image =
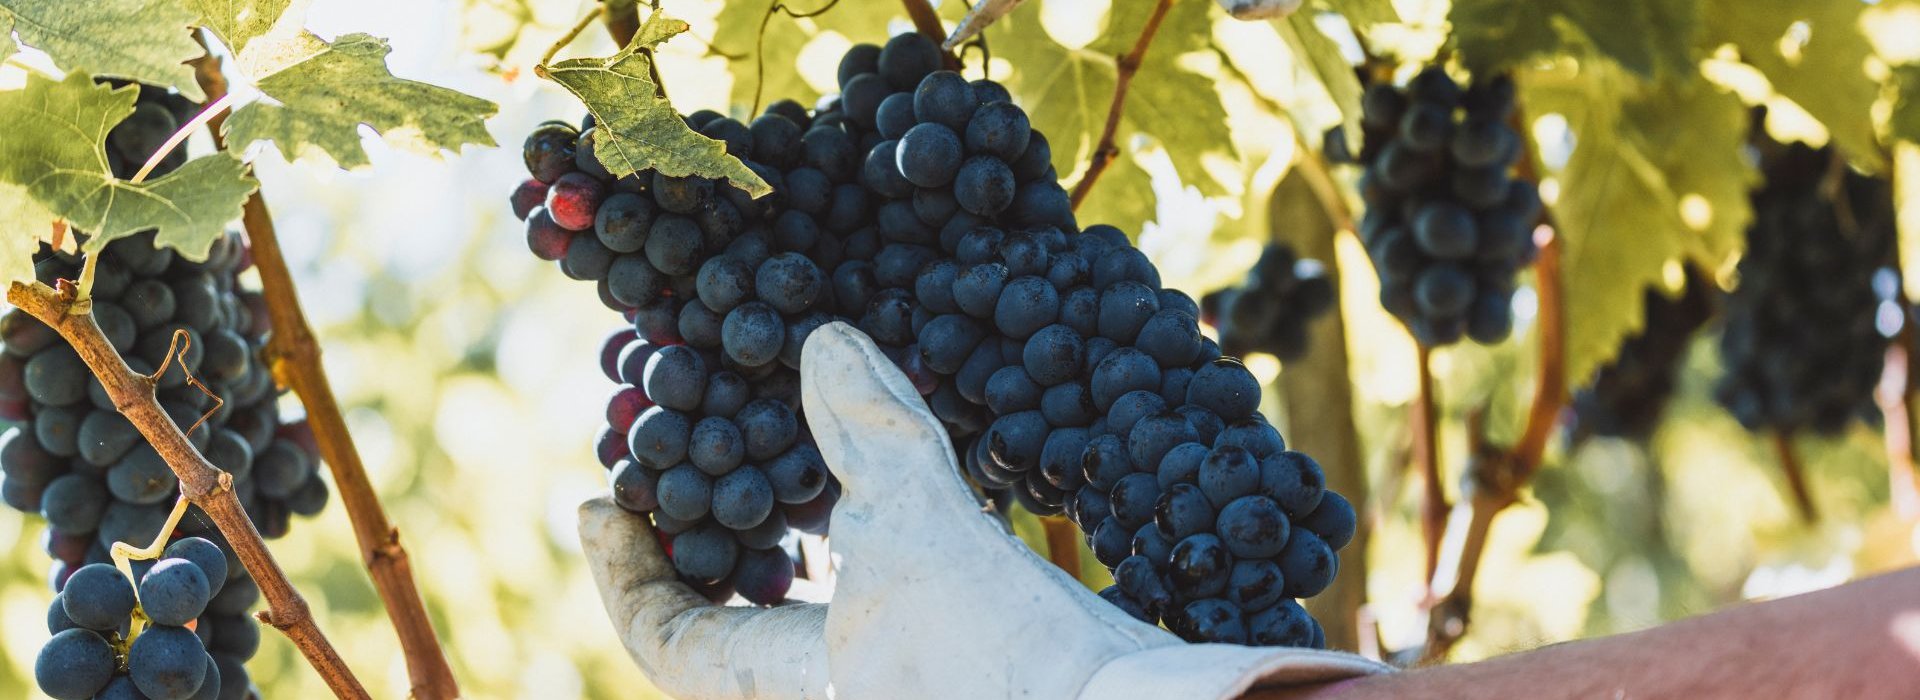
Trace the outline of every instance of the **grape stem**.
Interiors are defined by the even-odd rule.
[[[1812,499],[1809,486],[1804,476],[1804,471],[1795,449],[1792,433],[1784,429],[1776,429],[1771,436],[1780,465],[1797,512],[1803,521],[1810,524],[1818,522],[1820,518],[1817,508]]]
[[[192,132],[217,116],[224,114],[231,106],[236,96],[229,93],[207,105],[185,124],[181,125],[146,161],[128,182],[136,184],[142,182],[156,167],[189,137]]]
[[[1424,664],[1443,661],[1455,643],[1466,634],[1470,621],[1473,585],[1494,517],[1519,500],[1519,493],[1538,470],[1568,394],[1565,373],[1565,311],[1560,266],[1561,244],[1551,209],[1543,205],[1535,234],[1538,256],[1535,267],[1538,308],[1538,360],[1534,394],[1519,441],[1507,448],[1490,444],[1485,437],[1483,409],[1470,416],[1468,433],[1472,442],[1461,497],[1448,515],[1428,593],[1433,603],[1429,611],[1428,636],[1419,656]],[[1522,151],[1516,165],[1516,178],[1539,184],[1540,178],[1538,159],[1526,118],[1516,109],[1510,124],[1519,135]]]
[[[232,546],[241,563],[256,581],[269,608],[256,617],[286,634],[338,698],[370,697],[316,624],[304,599],[275,561],[233,491],[231,475],[216,468],[196,450],[158,402],[155,393],[156,379],[133,371],[110,344],[90,314],[70,314],[77,300],[77,289],[65,280],[57,290],[40,283],[12,283],[7,300],[55,330],[71,345],[102,384],[116,407],[157,451],[178,478],[182,497],[205,511]]]
[[[277,383],[292,388],[301,399],[324,462],[328,465],[361,551],[364,564],[394,626],[408,669],[411,696],[423,700],[441,700],[459,697],[459,689],[421,600],[399,532],[389,521],[368,478],[323,367],[319,345],[304,316],[289,269],[279,246],[273,223],[260,192],[256,191],[245,201],[242,219],[273,329],[265,353]],[[208,97],[216,100],[229,91],[216,59],[209,56],[195,61],[196,77]],[[227,148],[219,130],[224,115],[207,122],[217,147]]]
[[[1118,57],[1116,63],[1117,72],[1114,93],[1100,138],[1094,150],[1086,173],[1074,186],[1070,199],[1072,207],[1077,210],[1093,186],[1120,151],[1114,142],[1130,85],[1159,27],[1174,0],[1158,0],[1154,10],[1147,20],[1138,38],[1128,53]]]
[[[1080,578],[1079,536],[1074,525],[1060,516],[1040,517],[1048,549],[1048,560],[1076,579]]]
[[[1420,511],[1421,532],[1425,549],[1425,579],[1433,580],[1440,554],[1440,546],[1450,505],[1447,500],[1438,454],[1437,437],[1437,417],[1434,380],[1431,368],[1431,348],[1419,343],[1416,354],[1417,374],[1417,392],[1409,414],[1412,437],[1411,456],[1420,469],[1422,484],[1422,503]]]
[[[558,53],[574,40],[589,26],[601,17],[605,8],[595,7],[587,13],[572,27],[552,44],[543,54],[537,64],[544,67],[551,63]]]
[[[759,114],[764,88],[764,56],[763,52],[764,38],[771,19],[777,12],[783,12],[791,18],[809,18],[821,15],[835,7],[839,0],[830,0],[817,9],[804,12],[796,12],[778,0],[773,0],[764,14],[757,32],[753,54],[755,59],[755,87],[754,100],[748,115]],[[714,50],[710,43],[709,50]]]

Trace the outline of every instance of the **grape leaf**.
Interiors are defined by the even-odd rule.
[[[203,259],[211,243],[240,212],[241,203],[258,187],[243,163],[224,152],[195,159],[166,176],[136,184],[112,178],[104,148],[105,134],[132,112],[138,89],[128,85],[116,90],[76,71],[58,82],[30,73],[24,89],[0,92],[0,122],[12,129],[42,137],[0,140],[0,180],[19,185],[47,211],[92,235],[85,246],[96,251],[109,241],[148,229],[158,229],[157,243],[175,248],[191,259]]]
[[[1185,54],[1209,49],[1211,3],[1176,3],[1165,18],[1131,85],[1114,141],[1120,152],[1076,212],[1084,223],[1109,223],[1137,235],[1140,223],[1155,217],[1155,205],[1150,176],[1130,156],[1136,136],[1152,137],[1168,154],[1183,183],[1210,195],[1224,192],[1224,188],[1202,165],[1208,155],[1236,158],[1215,80],[1179,66],[1176,59]],[[997,58],[1004,57],[1015,69],[1003,81],[1029,115],[1034,127],[1047,135],[1055,169],[1065,177],[1082,170],[1091,159],[1107,117],[1117,76],[1116,56],[1130,50],[1146,20],[1153,3],[1115,3],[1105,31],[1084,49],[1070,49],[1055,42],[1040,24],[1037,8],[1020,8],[987,28]]]
[[[1746,193],[1754,175],[1740,156],[1746,133],[1747,111],[1738,98],[1705,81],[1664,81],[1635,90],[1627,76],[1588,69],[1581,75],[1544,87],[1529,86],[1524,100],[1534,114],[1559,113],[1566,117],[1579,142],[1559,178],[1560,197],[1554,209],[1563,246],[1561,271],[1565,308],[1579,311],[1563,314],[1566,332],[1566,372],[1570,386],[1578,386],[1616,355],[1621,341],[1644,326],[1643,294],[1646,287],[1659,284],[1669,261],[1691,260],[1706,269],[1716,269],[1739,245],[1751,214]]]
[[[345,168],[369,165],[358,128],[365,123],[392,143],[421,152],[456,149],[463,144],[495,145],[483,122],[498,109],[493,103],[452,90],[392,76],[384,60],[390,49],[385,40],[359,33],[341,36],[330,45],[306,35],[299,42],[316,50],[258,79],[257,88],[277,102],[255,101],[236,109],[223,126],[227,138],[240,148],[257,140],[272,140],[288,158],[322,153]]]
[[[1462,61],[1474,72],[1499,71],[1521,65],[1530,58],[1591,50],[1646,78],[1694,73],[1691,52],[1700,23],[1698,0],[1455,0],[1448,14]]]
[[[252,40],[268,33],[285,13],[291,4],[291,0],[182,0],[183,5],[198,16],[199,25],[215,33],[235,55],[241,53]]]
[[[21,41],[48,54],[57,66],[71,73],[85,72],[174,88],[193,101],[202,101],[205,97],[186,62],[206,53],[194,40],[189,29],[196,18],[175,0],[0,0],[0,14],[8,14]]]
[[[1230,134],[1225,109],[1215,81],[1179,65],[1178,60],[1187,54],[1211,51],[1211,15],[1216,5],[1203,2],[1178,2],[1171,5],[1131,82],[1116,142],[1124,144],[1132,132],[1147,133],[1164,146],[1184,184],[1195,186],[1208,195],[1225,194],[1223,186],[1203,168],[1203,158],[1212,155],[1234,160],[1240,158]],[[1113,4],[1105,31],[1086,49],[1112,57],[1121,55],[1133,49],[1156,3],[1144,2],[1122,2]],[[1110,95],[1094,103],[1102,109],[1111,103]],[[1094,125],[1104,126],[1104,111]]]
[[[1361,134],[1361,100],[1364,90],[1353,67],[1341,52],[1339,46],[1318,28],[1308,13],[1290,15],[1284,22],[1274,22],[1274,26],[1287,43],[1297,60],[1302,61],[1324,87],[1340,112],[1344,134],[1357,151],[1358,139]],[[1295,124],[1301,124],[1304,120],[1294,118]]]
[[[4,236],[0,236],[0,280],[21,281],[34,279],[33,255],[37,251],[39,242],[51,233],[51,224],[60,218],[28,193],[25,187],[11,182],[0,182],[0,231],[9,232]]]
[[[4,10],[0,8],[0,61],[18,52],[19,48],[13,37],[13,17]]]
[[[1075,211],[1077,220],[1084,226],[1098,223],[1112,225],[1132,236],[1138,237],[1147,221],[1157,219],[1157,197],[1152,185],[1152,176],[1132,158],[1125,158],[1112,163]]]
[[[598,124],[595,154],[612,175],[623,176],[648,168],[676,178],[691,175],[725,180],[756,197],[769,193],[772,187],[738,159],[726,153],[724,144],[692,131],[667,100],[659,96],[656,84],[649,78],[649,58],[641,52],[688,28],[686,24],[655,12],[643,25],[634,42],[611,57],[571,59],[542,68],[542,74],[576,95],[594,116]]]
[[[1738,48],[1741,60],[1764,73],[1775,89],[1821,121],[1847,156],[1854,162],[1878,169],[1884,164],[1873,121],[1873,106],[1879,94],[1879,85],[1867,72],[1873,49],[1859,28],[1862,12],[1872,5],[1848,0],[1811,2],[1796,0],[1704,0],[1707,47],[1731,44]]]

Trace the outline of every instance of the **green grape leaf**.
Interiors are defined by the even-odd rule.
[[[1344,134],[1354,145],[1357,153],[1358,139],[1362,133],[1360,121],[1362,115],[1361,101],[1364,90],[1353,67],[1341,52],[1339,46],[1316,26],[1312,18],[1303,12],[1290,15],[1285,22],[1275,22],[1274,26],[1287,43],[1297,60],[1301,60],[1311,71],[1325,89],[1339,111]],[[1312,143],[1318,143],[1318,139],[1308,139]]]
[[[0,236],[0,281],[25,281],[34,279],[33,255],[38,249],[38,243],[51,232],[53,223],[60,218],[31,195],[24,186],[9,182],[0,182],[0,231],[6,231],[8,235]]]
[[[258,187],[245,165],[225,152],[191,160],[171,174],[136,184],[113,178],[110,173],[104,142],[108,130],[132,112],[138,90],[129,85],[116,90],[76,71],[59,83],[31,73],[24,89],[0,92],[0,122],[21,132],[43,137],[0,140],[0,181],[17,184],[45,210],[90,234],[86,249],[97,250],[108,242],[147,229],[157,229],[157,243],[175,248],[188,257],[201,260],[226,224],[239,216],[242,203]]]
[[[1139,236],[1145,222],[1156,219],[1156,195],[1152,187],[1151,175],[1130,158],[1112,163],[1076,210],[1076,218],[1085,225],[1097,223],[1112,225],[1134,237]]]
[[[236,109],[225,123],[224,132],[237,149],[259,140],[272,140],[289,159],[313,154],[326,156],[345,168],[369,165],[358,128],[367,124],[393,144],[427,154],[466,144],[495,145],[483,122],[498,109],[493,103],[446,88],[394,77],[386,66],[387,41],[359,33],[341,36],[330,45],[307,36],[299,42],[315,50],[258,79],[257,87],[276,102],[256,101]]]
[[[71,73],[85,72],[173,88],[195,102],[205,99],[191,68],[183,63],[204,55],[204,51],[193,39],[190,30],[196,18],[175,0],[0,0],[0,14],[9,15],[21,42],[47,53],[60,68]]]
[[[18,52],[19,48],[13,37],[13,17],[4,10],[0,8],[0,60],[3,60]]]
[[[1322,0],[1322,5],[1345,18],[1351,24],[1362,27],[1385,23],[1400,23],[1401,19],[1391,0]]]
[[[1578,386],[1616,355],[1621,341],[1644,327],[1644,289],[1660,283],[1670,262],[1689,261],[1713,270],[1738,247],[1751,215],[1746,193],[1755,176],[1740,156],[1748,118],[1740,99],[1705,81],[1663,81],[1633,92],[1628,77],[1589,70],[1569,82],[1540,88],[1529,86],[1525,101],[1535,115],[1557,111],[1566,117],[1579,142],[1558,179],[1560,195],[1554,212],[1563,244],[1561,271],[1564,301],[1566,339],[1566,371],[1570,386]]]
[[[633,43],[611,57],[571,59],[542,68],[543,74],[577,96],[597,120],[595,155],[614,176],[624,176],[647,168],[675,178],[693,175],[724,180],[756,197],[769,193],[772,187],[737,158],[726,153],[724,144],[693,131],[659,92],[649,76],[649,58],[640,52],[687,28],[684,22],[666,19],[658,12],[648,19]]]
[[[1210,195],[1223,193],[1226,188],[1203,167],[1208,156],[1237,160],[1216,80],[1178,65],[1180,56],[1209,48],[1211,3],[1174,3],[1134,77],[1114,140],[1120,152],[1081,205],[1080,220],[1125,226],[1152,218],[1154,210],[1148,175],[1131,158],[1135,137],[1148,136],[1166,151],[1182,181]],[[1004,57],[1015,70],[1002,80],[1048,140],[1055,169],[1065,177],[1082,170],[1091,159],[1105,125],[1117,77],[1116,56],[1130,50],[1145,23],[1151,3],[1115,3],[1105,32],[1084,49],[1070,49],[1055,42],[1040,24],[1037,8],[1020,8],[989,27],[996,58]]]
[[[291,4],[291,0],[182,0],[183,5],[198,16],[198,24],[218,35],[232,53],[239,55],[252,40],[268,33],[286,12]]]
[[[1474,72],[1498,71],[1523,65],[1529,59],[1566,53],[1595,52],[1644,77],[1691,75],[1694,71],[1692,52],[1700,22],[1699,0],[1615,0],[1607,3],[1590,0],[1455,0],[1448,14],[1462,61]]]
[[[1731,44],[1739,50],[1740,59],[1762,72],[1777,90],[1820,121],[1851,161],[1877,169],[1884,164],[1873,121],[1873,106],[1879,95],[1878,82],[1867,73],[1873,48],[1860,29],[1861,14],[1872,4],[1848,1],[1805,2],[1797,0],[1704,0],[1706,47]]]

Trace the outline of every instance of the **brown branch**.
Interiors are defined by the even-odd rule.
[[[1115,138],[1130,85],[1163,19],[1170,9],[1174,0],[1158,0],[1155,9],[1146,22],[1139,37],[1128,53],[1118,58],[1115,90],[1104,127],[1091,159],[1087,173],[1076,184],[1071,195],[1071,205],[1077,209],[1106,168],[1119,153]]]
[[[423,700],[459,698],[459,690],[414,581],[408,556],[400,543],[398,530],[391,525],[366,474],[320,360],[320,349],[302,311],[291,275],[280,249],[270,215],[258,190],[245,201],[242,222],[261,281],[272,330],[265,353],[276,381],[293,389],[301,398],[320,451],[333,476],[369,574],[395,628],[408,670],[412,697]],[[210,101],[227,93],[226,82],[211,58],[196,63],[196,73]],[[217,148],[227,147],[221,132],[224,114],[208,123]]]
[[[1431,370],[1431,349],[1421,343],[1417,348],[1417,393],[1409,415],[1413,440],[1411,453],[1414,463],[1419,466],[1422,483],[1422,502],[1419,515],[1426,557],[1425,580],[1432,580],[1438,562],[1439,550],[1449,508],[1437,448],[1437,417],[1434,382]]]
[[[1788,489],[1798,513],[1804,522],[1812,524],[1819,521],[1819,513],[1813,501],[1803,468],[1795,450],[1792,432],[1785,430],[1774,430],[1771,437]]]
[[[1509,450],[1487,445],[1477,413],[1469,432],[1473,440],[1464,491],[1449,524],[1465,527],[1465,531],[1444,536],[1439,560],[1455,565],[1438,569],[1432,578],[1429,593],[1435,602],[1429,613],[1428,637],[1422,655],[1424,663],[1442,661],[1469,627],[1472,602],[1472,588],[1492,522],[1500,512],[1518,501],[1519,493],[1541,466],[1546,448],[1567,397],[1565,370],[1565,313],[1560,264],[1560,242],[1550,210],[1543,208],[1535,239],[1540,251],[1535,266],[1539,316],[1539,361],[1534,396],[1521,437]],[[1516,166],[1516,178],[1538,184],[1540,177],[1536,154],[1521,115],[1516,111],[1511,123],[1520,136],[1523,151]]]
[[[1323,467],[1326,488],[1344,495],[1358,515],[1354,536],[1340,552],[1336,578],[1324,591],[1303,603],[1323,625],[1327,648],[1363,652],[1378,646],[1363,618],[1369,571],[1367,559],[1375,509],[1354,411],[1354,393],[1347,342],[1349,327],[1340,303],[1333,303],[1326,313],[1312,320],[1307,333],[1308,345],[1300,357],[1288,361],[1277,382],[1287,418],[1286,432],[1291,448],[1315,456]],[[1338,235],[1351,225],[1345,202],[1323,162],[1303,148],[1293,170],[1276,185],[1267,210],[1271,239],[1291,245],[1300,258],[1323,260],[1330,286],[1337,291],[1345,274],[1373,274],[1367,269],[1344,269],[1335,253]]]
[[[1081,572],[1079,552],[1080,542],[1076,527],[1070,522],[1060,517],[1040,517],[1048,549],[1048,560],[1076,579],[1080,577]]]
[[[928,38],[938,47],[945,43],[947,35],[936,10],[928,0],[902,0],[903,6],[918,33]],[[948,69],[958,71],[962,67],[955,53],[941,48],[944,66]]]
[[[127,418],[164,459],[180,482],[181,495],[208,514],[259,587],[269,608],[257,617],[285,634],[336,695],[343,698],[368,698],[368,694],[315,623],[307,604],[272,556],[232,489],[232,476],[216,468],[193,447],[186,436],[161,407],[155,395],[156,378],[134,372],[114,350],[90,314],[73,314],[77,289],[63,282],[59,291],[36,282],[30,285],[14,282],[6,295],[9,301],[55,330],[71,345],[104,387],[118,411]]]

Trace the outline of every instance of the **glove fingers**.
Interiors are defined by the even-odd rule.
[[[908,469],[944,465],[951,468],[933,478],[952,482],[954,498],[964,499],[968,510],[977,510],[959,477],[946,431],[910,382],[865,334],[844,323],[836,322],[821,327],[809,336],[802,357],[802,397],[804,410],[823,458],[848,490],[892,488]]]
[[[715,607],[679,579],[645,519],[618,507],[607,496],[583,502],[579,512],[581,538],[592,574],[608,614],[631,657],[654,684],[672,696],[684,700],[711,698],[823,698],[828,684],[824,633],[826,613],[825,605],[795,605],[771,609]]]

